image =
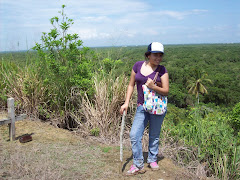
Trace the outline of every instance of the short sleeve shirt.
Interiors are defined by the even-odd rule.
[[[142,85],[146,83],[148,78],[154,79],[156,72],[159,72],[159,74],[156,80],[157,82],[161,82],[161,78],[160,78],[163,74],[167,73],[167,71],[165,67],[159,64],[155,71],[150,74],[147,76],[142,75],[140,70],[142,66],[145,61],[139,61],[135,63],[133,67],[133,71],[136,73],[135,77],[135,81],[137,86],[138,98],[137,103],[139,104],[143,104],[144,102],[144,97],[143,92]]]

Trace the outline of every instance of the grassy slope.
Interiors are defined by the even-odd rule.
[[[52,179],[125,179],[126,177],[119,173],[120,162],[119,161],[119,147],[115,146],[109,146],[99,143],[88,138],[83,139],[78,135],[63,129],[56,128],[48,124],[37,121],[24,120],[16,123],[16,137],[19,137],[25,134],[29,134],[33,133],[33,141],[23,144],[22,144],[17,140],[13,142],[8,141],[8,126],[0,126],[0,179]],[[160,179],[169,180],[177,178],[180,179],[194,179],[182,169],[174,165],[171,160],[163,157],[159,160],[160,170],[152,172],[145,163],[146,174],[144,174],[135,176],[127,179]],[[124,151],[124,158],[123,167],[124,173],[128,169],[132,162],[131,152],[128,147]],[[148,153],[144,153],[145,156]]]

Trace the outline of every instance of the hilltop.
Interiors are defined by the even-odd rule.
[[[16,123],[16,134],[17,140],[13,142],[9,142],[8,137],[8,126],[0,126],[0,152],[1,156],[0,165],[0,179],[150,179],[162,179],[166,180],[183,179],[199,179],[192,176],[183,169],[177,166],[169,159],[163,156],[159,157],[159,161],[160,171],[151,171],[145,163],[146,174],[144,174],[128,177],[124,176],[124,174],[131,164],[132,160],[131,151],[129,147],[125,147],[124,151],[123,174],[119,173],[120,162],[119,157],[119,146],[115,145],[110,146],[99,142],[90,138],[90,137],[83,138],[73,132],[64,129],[56,128],[49,124],[36,120],[24,120]],[[18,140],[18,138],[25,134],[32,134],[33,141],[22,144]],[[146,151],[143,155],[147,155]]]

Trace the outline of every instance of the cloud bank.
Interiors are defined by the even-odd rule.
[[[179,43],[196,43],[221,42],[217,38],[216,34],[226,33],[230,27],[239,28],[240,21],[233,24],[227,21],[220,21],[221,17],[217,18],[218,14],[211,9],[191,7],[187,8],[178,8],[180,3],[175,3],[177,7],[171,6],[167,6],[167,1],[162,0],[162,6],[154,6],[158,1],[128,0],[91,0],[87,1],[79,0],[75,0],[69,1],[65,0],[51,1],[43,0],[39,1],[21,0],[17,1],[9,0],[1,0],[0,5],[0,51],[9,50],[25,49],[33,46],[36,42],[40,42],[42,32],[48,32],[52,28],[49,19],[55,16],[59,16],[58,11],[61,11],[61,5],[66,4],[65,12],[69,18],[74,19],[74,24],[69,31],[69,33],[77,33],[84,42],[84,45],[89,46],[133,45],[149,44],[152,41],[160,41],[164,43],[178,44]],[[233,40],[228,35],[225,39],[229,38],[228,42]],[[239,32],[234,31],[234,35],[239,36]],[[210,19],[216,19],[215,23]]]

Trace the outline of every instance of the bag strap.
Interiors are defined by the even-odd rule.
[[[153,80],[154,82],[155,84],[160,71],[160,67],[161,69],[160,64],[157,68],[157,71],[155,76]]]
[[[156,74],[153,80],[154,84],[156,81],[157,77],[159,73],[160,72],[156,72]]]

